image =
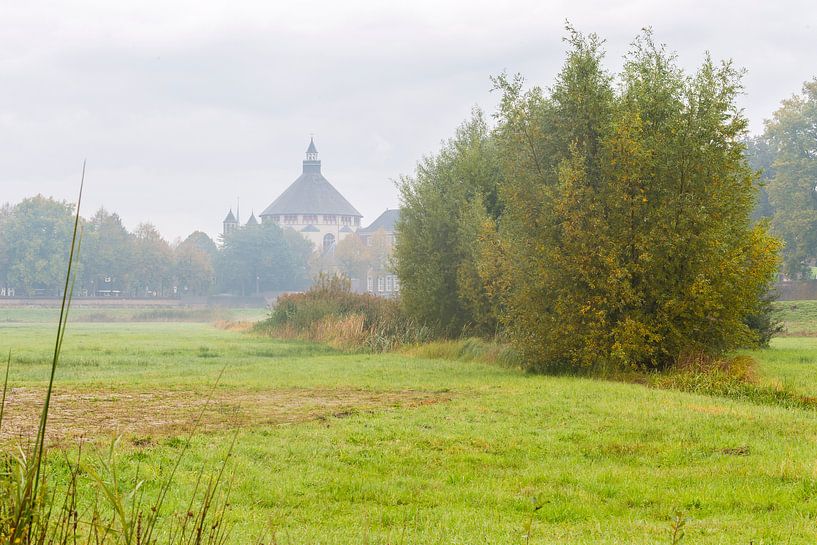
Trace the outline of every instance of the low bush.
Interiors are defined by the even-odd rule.
[[[308,292],[282,295],[273,307],[268,318],[258,323],[254,328],[256,332],[282,338],[293,338],[326,343],[333,347],[345,350],[361,349],[373,352],[387,351],[399,346],[424,342],[431,338],[430,329],[404,317],[397,301],[378,297],[371,294],[353,293],[348,278],[321,274]]]

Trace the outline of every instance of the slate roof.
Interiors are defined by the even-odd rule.
[[[258,225],[258,222],[253,212],[248,220],[246,225],[250,226],[254,226]]]
[[[260,214],[262,218],[269,215],[303,214],[341,215],[362,217],[362,214],[351,205],[331,184],[320,172],[320,161],[314,160],[304,160],[303,165],[303,173],[271,204]],[[311,140],[307,153],[317,153],[314,144]]]
[[[234,215],[232,210],[230,209],[229,213],[228,214],[223,223],[237,223],[236,217]]]
[[[360,234],[367,234],[374,233],[382,229],[383,230],[391,233],[395,232],[397,222],[400,216],[400,209],[388,209],[377,218],[368,226],[357,231]]]

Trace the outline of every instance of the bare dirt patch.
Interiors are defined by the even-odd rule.
[[[120,392],[86,391],[56,392],[52,398],[48,434],[52,443],[59,443],[67,439],[84,438],[88,439],[107,438],[117,434],[134,437],[178,434],[189,431],[201,413],[200,431],[212,431],[241,427],[275,425],[346,417],[382,409],[414,407],[448,401],[451,394],[412,390],[383,392],[347,389],[283,389],[263,391],[218,390],[214,395],[201,391],[175,391]],[[36,433],[38,417],[42,408],[44,390],[37,388],[14,388],[8,393],[0,437],[0,441],[33,437]]]

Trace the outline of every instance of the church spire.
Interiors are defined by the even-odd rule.
[[[311,136],[310,143],[307,149],[306,154],[306,160],[311,161],[318,161],[318,153],[316,147],[314,143],[314,140]]]
[[[320,161],[318,158],[318,152],[313,139],[311,136],[309,145],[306,151],[306,157],[303,163],[303,173],[320,173]]]
[[[239,224],[231,208],[223,223],[223,230],[222,235],[226,236],[228,234],[238,229]]]

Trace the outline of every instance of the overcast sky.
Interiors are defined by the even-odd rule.
[[[612,2],[556,1],[340,1],[136,0],[51,2],[0,0],[0,202],[14,202],[37,193],[73,200],[83,157],[88,159],[85,216],[101,205],[120,214],[130,229],[143,220],[154,223],[170,241],[198,229],[217,236],[223,218],[240,196],[242,220],[270,204],[299,174],[310,133],[314,133],[325,176],[362,212],[364,225],[398,202],[393,179],[412,172],[419,158],[436,150],[476,104],[491,113],[497,103],[488,78],[503,71],[522,73],[531,84],[550,85],[564,58],[564,21],[568,19],[582,32],[596,32],[606,39],[610,69],[618,68],[628,45],[642,27],[652,26],[657,39],[677,51],[681,65],[694,70],[708,49],[716,59],[731,58],[748,71],[743,103],[755,133],[783,99],[817,74],[817,1],[780,2],[707,0],[663,2],[646,0]]]

